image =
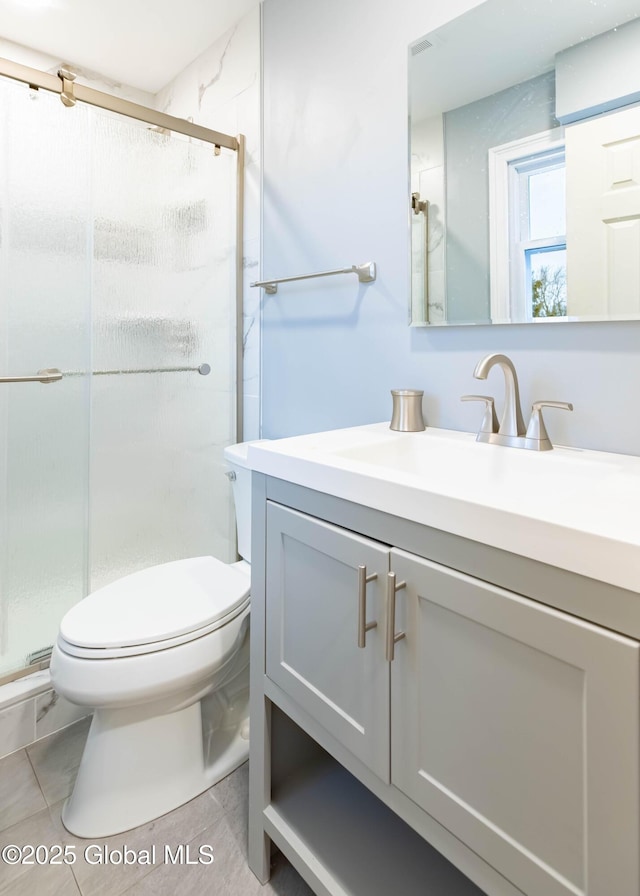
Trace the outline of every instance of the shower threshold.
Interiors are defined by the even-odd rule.
[[[25,668],[12,671],[0,676],[0,687],[13,682],[21,680],[41,671],[49,668],[50,662],[51,648],[48,648],[46,654],[45,651],[40,652],[46,655],[36,658],[33,654],[34,659]],[[2,705],[2,696],[0,693],[0,709]]]

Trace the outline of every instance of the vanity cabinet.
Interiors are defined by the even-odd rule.
[[[384,612],[382,585],[389,569],[389,547],[270,502],[267,508],[267,580],[266,675],[295,700],[329,732],[387,784],[390,776],[389,729],[389,672],[382,650],[382,625],[366,633],[367,647],[358,649],[358,565],[366,565],[367,574],[377,578],[366,585],[368,619],[382,620]]]
[[[638,643],[497,587],[395,549],[390,561],[397,576],[407,582],[396,624],[407,632],[391,665],[391,781],[529,896],[566,896],[577,893],[625,893],[634,867],[626,867],[617,841],[624,823],[619,813],[625,806],[608,802],[607,786],[620,774],[621,744],[627,742],[637,753],[627,754],[629,782],[636,780],[638,739]],[[637,829],[637,799],[626,799],[629,823]]]
[[[264,597],[264,625],[258,624],[260,670],[254,670],[253,688],[259,687],[268,700],[253,693],[254,705],[277,706],[370,792],[467,874],[464,882],[426,890],[430,894],[525,894],[529,896],[638,896],[638,847],[640,828],[640,666],[638,641],[548,605],[478,577],[440,562],[428,530],[419,526],[405,539],[407,528],[380,518],[354,531],[354,518],[366,519],[362,513],[343,516],[346,503],[325,499],[314,517],[314,498],[300,488],[280,494],[274,485],[274,497],[263,504],[264,567],[257,580]],[[259,833],[268,832],[321,894],[370,896],[371,890],[344,886],[343,878],[321,875],[299,845],[301,834],[277,819],[277,787],[269,791],[260,769],[252,769],[253,863],[255,868]],[[371,536],[384,533],[394,536],[392,545]],[[366,615],[358,617],[365,587]],[[357,645],[366,622],[365,647]],[[393,620],[388,610],[394,595],[396,606]]]

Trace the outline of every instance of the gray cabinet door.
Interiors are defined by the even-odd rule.
[[[384,658],[383,628],[383,598],[389,552],[388,547],[273,503],[267,505],[266,638],[266,670],[267,676],[386,783],[390,777],[389,743],[389,667]],[[366,633],[366,647],[358,648],[358,568],[366,565],[366,573],[378,577],[366,585],[366,622],[377,621],[377,626]]]
[[[392,668],[392,782],[529,896],[603,895],[638,896],[639,790],[639,643],[402,551],[392,550],[390,569],[408,584],[398,595],[396,628],[406,631],[406,638],[397,643]]]

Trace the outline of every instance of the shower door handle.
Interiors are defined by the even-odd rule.
[[[60,381],[63,376],[62,372],[56,368],[40,369],[36,375],[28,376],[0,377],[0,383],[33,382],[39,382],[45,384]]]

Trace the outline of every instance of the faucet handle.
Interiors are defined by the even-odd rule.
[[[485,412],[480,426],[479,433],[497,433],[499,426],[494,404],[494,398],[490,396],[480,395],[462,395],[460,401],[481,401],[485,403]]]
[[[537,450],[551,450],[553,446],[549,438],[542,415],[542,408],[545,407],[557,408],[572,411],[573,407],[572,403],[553,401],[539,401],[533,403],[531,416],[529,422],[526,433],[527,447]]]

